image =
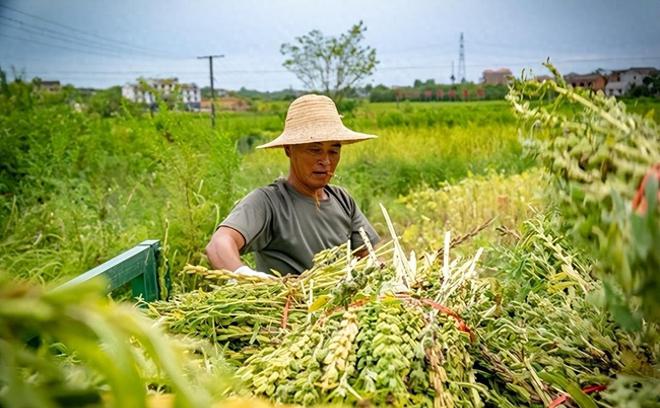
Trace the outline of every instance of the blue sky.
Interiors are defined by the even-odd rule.
[[[417,78],[449,82],[452,60],[457,66],[459,34],[464,32],[467,80],[477,81],[485,68],[509,67],[517,75],[524,68],[531,68],[538,73],[545,73],[539,63],[549,56],[563,72],[588,72],[597,68],[614,69],[636,66],[660,66],[660,0],[627,1],[607,0],[502,0],[496,1],[386,0],[242,0],[238,1],[210,0],[135,0],[131,1],[69,0],[0,0],[0,66],[7,71],[12,66],[24,71],[27,77],[38,76],[80,86],[105,87],[134,81],[136,77],[177,77],[182,81],[205,86],[209,83],[207,62],[195,58],[200,55],[225,54],[215,65],[216,88],[237,89],[241,87],[270,90],[302,86],[295,76],[283,68],[280,45],[316,28],[328,35],[338,35],[362,19],[368,28],[365,43],[375,48],[380,62],[376,73],[364,83],[408,86]]]

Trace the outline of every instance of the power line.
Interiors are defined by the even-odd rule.
[[[567,63],[620,61],[627,60],[659,60],[660,56],[646,55],[630,55],[626,56],[578,57],[569,57],[557,59],[552,59],[552,62]],[[508,57],[501,62],[497,57],[490,58],[493,62],[484,61],[465,65],[468,67],[486,67],[496,65],[508,65],[537,64],[545,61],[548,56],[540,56],[537,58],[511,59]],[[285,69],[239,69],[218,69],[217,71],[223,75],[238,74],[263,74],[290,73]],[[436,68],[444,68],[451,67],[451,63],[445,64],[420,64],[398,65],[378,65],[377,70],[415,69]],[[84,71],[86,73],[96,73],[103,74],[104,72],[137,74],[150,73],[161,70],[160,66],[153,69],[143,70],[111,71],[104,70],[100,71]],[[76,66],[97,67],[104,67],[107,65],[91,64],[76,61]],[[202,73],[208,71],[190,70],[177,70],[176,72],[193,74]],[[32,61],[49,62],[51,60],[45,59],[29,59]],[[48,71],[51,72],[65,72],[70,73],[83,71],[64,71]],[[144,63],[131,65],[145,66]],[[148,63],[146,64],[161,64],[158,62]],[[407,58],[410,60],[415,58]]]
[[[32,76],[53,76],[72,81],[83,81],[87,80],[112,81],[123,80],[129,76],[174,77],[183,76],[198,83],[203,81],[203,76],[207,71],[195,70],[169,70],[165,71],[159,68],[148,70],[89,70],[29,70],[23,72]],[[552,60],[554,64],[617,61],[660,61],[660,56],[641,56],[629,55],[627,56],[578,57],[570,57]],[[219,69],[214,73],[224,77],[230,76],[243,77],[242,81],[252,82],[255,77],[259,76],[262,83],[264,79],[263,76],[270,74],[285,74],[289,75],[293,73],[283,69],[244,69],[225,70]],[[546,58],[500,62],[496,61],[470,64],[465,66],[473,68],[489,68],[495,65],[515,67],[519,66],[532,65],[536,66],[541,64]],[[434,64],[430,65],[418,64],[408,64],[406,65],[387,65],[378,67],[378,71],[436,70],[440,68],[449,68],[452,64]],[[69,49],[69,47],[50,45],[60,48]],[[0,36],[15,38],[1,33]],[[216,74],[212,76],[212,80],[217,80]]]
[[[552,60],[553,63],[569,63],[592,62],[620,61],[631,60],[660,60],[660,56],[634,56],[629,56],[598,57],[580,58],[569,58]],[[93,74],[104,75],[127,74],[152,74],[158,72],[164,72],[158,69],[152,70],[140,70],[114,71],[112,70],[96,71],[42,70],[32,70],[29,72],[45,72],[51,74]],[[215,69],[215,72],[223,75],[238,74],[257,74],[280,73],[290,73],[290,71],[283,69],[239,69],[231,70]],[[503,62],[486,62],[466,64],[466,67],[476,68],[497,65],[508,65],[539,64],[545,61],[545,58],[522,60]],[[382,66],[376,68],[379,70],[423,69],[447,68],[451,68],[451,63],[445,64],[419,65],[404,65]],[[209,71],[195,70],[174,70],[165,72],[170,72],[174,75],[179,74],[205,74]]]
[[[33,70],[28,71],[33,72],[55,74],[79,74],[102,75],[125,75],[154,74],[160,72],[162,75],[162,71],[153,70],[145,71],[79,71],[69,71],[65,70],[59,71],[57,70],[53,71]],[[206,74],[208,71],[187,71],[167,71],[173,73],[174,75],[179,74]]]
[[[396,55],[407,54],[411,52],[423,50],[432,49],[437,50],[438,48],[442,48],[448,51],[451,49],[448,41],[444,43],[439,43],[429,44],[421,46],[415,47],[409,47],[402,49],[386,50],[382,52],[378,52],[378,54],[383,56]]]
[[[111,71],[89,71],[47,70],[28,70],[27,72],[32,74],[61,75],[111,76],[140,75],[169,76],[191,75],[196,76],[206,75],[209,71],[193,70],[184,70],[164,71],[157,69],[151,70]],[[660,60],[660,56],[619,56],[617,57],[591,58],[573,58],[552,60],[553,63],[572,63],[617,61],[634,60]],[[290,74],[289,70],[256,70],[252,69],[238,70],[223,70],[214,68],[214,72],[223,76],[228,75],[276,74],[280,74],[285,73]],[[449,68],[453,65],[450,63],[446,64],[434,65],[410,65],[388,66],[377,68],[382,71],[401,70],[421,70],[443,68]],[[491,67],[495,65],[513,65],[540,64],[544,59],[530,60],[489,63],[485,62],[483,63],[467,64],[466,67],[475,68],[484,68]],[[218,79],[214,74],[214,80]]]
[[[0,36],[8,38],[19,41],[41,45],[49,47],[57,48],[70,51],[81,54],[92,54],[101,56],[105,57],[118,58],[125,58],[125,56],[117,55],[101,52],[90,50],[83,50],[70,47],[62,45],[45,42],[33,39],[28,39],[14,36],[3,33],[0,33]]]
[[[629,56],[627,57],[610,57],[588,58],[583,58],[556,60],[557,61],[551,60],[551,62],[565,63],[586,62],[601,62],[621,60],[660,60],[660,56],[653,56],[641,57]]]
[[[103,41],[104,41],[130,47],[138,50],[150,52],[154,51],[163,53],[167,53],[167,51],[152,49],[136,45],[123,41],[99,35],[98,34],[86,31],[51,20],[22,11],[6,5],[0,4],[0,7],[25,16],[75,32],[88,36],[94,37]]]
[[[40,45],[48,47],[57,48],[80,54],[92,54],[105,57],[125,59],[126,55],[117,54],[110,51],[101,50],[85,49],[70,47],[65,45],[43,41],[39,39],[19,37],[0,32],[0,36],[1,36],[18,41]],[[178,58],[167,58],[159,57],[155,58],[147,55],[142,55],[142,57],[147,58],[165,60],[181,60]]]
[[[592,62],[620,61],[631,60],[660,60],[660,56],[620,56],[618,57],[579,58],[573,58],[550,60],[554,63],[569,63]],[[511,62],[498,62],[490,63],[466,64],[466,67],[478,68],[481,67],[487,67],[495,65],[515,65],[536,64],[540,64],[545,61],[545,58],[542,59]],[[395,70],[418,69],[451,68],[451,63],[448,64],[434,65],[404,65],[398,66],[378,67],[377,70]]]
[[[91,40],[57,30],[50,29],[45,27],[39,27],[24,21],[5,16],[0,15],[0,18],[14,24],[14,26],[8,26],[9,29],[20,30],[50,39],[67,43],[72,43],[77,45],[81,45],[85,47],[103,49],[103,51],[118,53],[127,53],[135,55],[136,51],[124,46],[120,46],[108,45],[97,41]],[[151,54],[150,52],[149,55],[159,58],[163,58],[163,55]],[[143,55],[148,54],[143,51],[141,51],[139,55]]]
[[[114,50],[91,47],[85,43],[80,41],[69,39],[60,35],[56,36],[52,35],[48,35],[27,27],[19,27],[7,26],[6,28],[15,30],[19,30],[25,33],[30,34],[35,34],[43,37],[48,40],[53,40],[61,42],[65,44],[83,46],[83,47],[94,48],[92,51],[96,51],[103,52],[108,54],[113,53],[112,55],[116,57],[122,57],[122,54],[115,54]],[[33,37],[29,37],[25,40],[35,41]],[[51,45],[57,45],[52,43],[51,43]],[[1,15],[0,18],[4,18]],[[43,40],[41,37],[39,40]]]

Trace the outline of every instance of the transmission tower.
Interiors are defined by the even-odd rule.
[[[458,73],[458,77],[461,83],[466,83],[466,71],[465,58],[464,37],[462,31],[460,35],[459,48],[459,52]]]

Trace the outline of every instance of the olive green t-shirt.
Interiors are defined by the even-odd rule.
[[[227,217],[220,225],[232,228],[242,234],[246,242],[240,253],[255,252],[256,270],[267,272],[273,269],[283,274],[298,274],[312,266],[313,256],[322,250],[346,243],[350,239],[352,248],[357,248],[364,244],[358,229],[363,228],[372,244],[376,244],[380,239],[372,226],[346,191],[339,187],[329,185],[324,188],[328,198],[317,203],[314,199],[298,192],[284,179],[279,179],[270,185],[254,190],[238,203]]]

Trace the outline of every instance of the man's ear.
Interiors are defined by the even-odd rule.
[[[284,149],[285,153],[287,157],[290,157],[290,146],[286,145],[285,144]]]

